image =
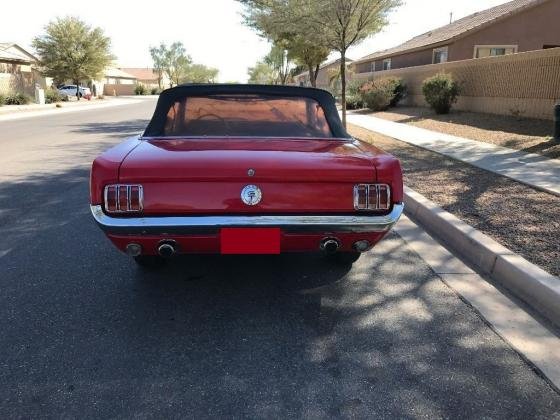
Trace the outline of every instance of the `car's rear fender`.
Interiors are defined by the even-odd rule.
[[[137,135],[126,139],[125,141],[106,151],[94,160],[91,171],[90,180],[90,200],[91,204],[103,204],[103,192],[104,188],[107,184],[118,183],[119,177],[119,170],[123,161],[130,152],[142,142]]]

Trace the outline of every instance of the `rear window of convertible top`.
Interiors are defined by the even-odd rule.
[[[163,132],[164,137],[180,136],[191,137],[211,136],[220,137],[230,136],[235,137],[255,136],[262,137],[308,137],[329,138],[333,136],[322,108],[318,102],[313,99],[304,97],[285,97],[273,96],[229,94],[182,98],[173,103],[168,111]]]

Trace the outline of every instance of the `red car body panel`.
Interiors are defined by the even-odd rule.
[[[399,161],[375,147],[352,140],[342,139],[190,139],[163,139],[142,141],[139,145],[133,143],[131,151],[124,158],[119,170],[118,183],[138,183],[144,186],[144,215],[180,214],[259,213],[341,213],[354,211],[353,188],[355,184],[380,182],[389,184],[393,191],[392,198],[394,202],[402,202],[402,184]],[[239,198],[239,192],[248,183],[257,183],[266,193],[257,206],[246,206]],[[110,178],[104,183],[118,182],[112,177],[115,173],[109,172]],[[252,178],[247,175],[248,168],[256,172]],[[110,154],[116,157],[117,151],[112,150]],[[377,172],[377,167],[381,167],[381,177]],[[98,186],[104,182],[97,180]]]
[[[220,234],[211,234],[199,235],[195,234],[189,235],[174,235],[173,239],[177,244],[179,253],[186,254],[213,254],[220,253]],[[335,233],[295,234],[286,233],[282,232],[280,239],[281,247],[281,252],[312,252],[318,250],[318,245],[322,239]],[[112,243],[124,253],[127,245],[132,241],[141,244],[146,255],[157,255],[158,244],[163,240],[168,239],[169,235],[144,235],[140,236],[120,235],[115,235],[109,234],[108,236]],[[371,245],[370,249],[384,237],[386,236],[387,232],[380,233],[336,233],[336,237],[340,240],[341,244],[340,252],[351,252],[353,243],[360,240],[368,240]]]

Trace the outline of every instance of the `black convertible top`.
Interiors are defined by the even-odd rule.
[[[268,97],[290,97],[309,98],[315,100],[322,108],[329,126],[335,138],[351,138],[342,125],[337,109],[334,98],[328,91],[316,88],[276,85],[234,84],[184,84],[162,91],[160,95],[152,118],[143,135],[147,137],[157,137],[163,135],[168,112],[175,102],[191,97],[201,97],[221,95],[262,95]]]

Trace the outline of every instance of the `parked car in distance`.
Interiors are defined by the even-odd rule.
[[[352,138],[342,126],[332,94],[320,89],[282,86],[236,85],[182,85],[162,92],[151,120],[143,134],[128,139],[99,156],[92,164],[90,191],[92,216],[116,247],[133,257],[141,265],[159,265],[167,258],[177,254],[211,253],[232,254],[270,254],[317,251],[339,261],[352,263],[381,240],[398,220],[403,210],[403,185],[400,163],[396,158],[371,145]]]
[[[59,86],[58,91],[61,96],[72,97],[76,97],[76,93],[77,87],[76,85],[64,85],[60,87]],[[88,87],[84,87],[80,86],[79,89],[79,96],[89,100],[91,99],[91,91]]]

